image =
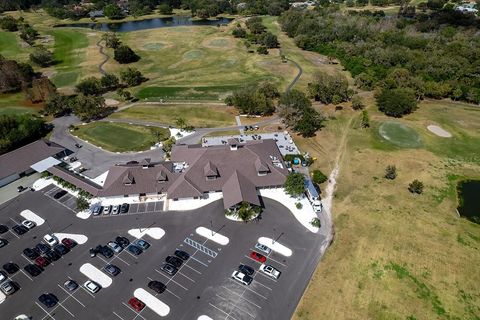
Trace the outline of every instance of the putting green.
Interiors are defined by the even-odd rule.
[[[164,43],[156,42],[158,43],[149,43],[143,46],[144,49],[151,51],[158,51],[162,49],[166,46]]]
[[[189,60],[196,60],[201,58],[205,54],[200,50],[191,50],[187,52],[182,56],[186,59]]]
[[[379,128],[379,135],[389,142],[397,146],[404,148],[416,148],[422,146],[422,140],[418,133],[413,129],[405,125],[395,121],[389,121],[381,124]]]
[[[229,43],[228,39],[222,38],[216,38],[218,39],[214,39],[209,42],[209,46],[216,47],[226,47],[230,45],[230,41]]]

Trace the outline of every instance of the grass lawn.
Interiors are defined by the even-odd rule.
[[[397,121],[415,130],[424,143],[418,148],[403,149],[382,140],[375,125],[368,129],[361,129],[361,113],[346,109],[340,112],[328,111],[336,115],[336,120],[330,120],[322,131],[312,138],[295,138],[300,148],[318,159],[313,166],[327,173],[331,172],[338,149],[343,151],[337,187],[333,202],[333,213],[335,228],[335,241],[319,265],[305,294],[295,313],[295,319],[478,319],[480,300],[478,292],[480,273],[476,271],[480,262],[480,226],[457,216],[456,182],[465,177],[480,179],[480,113],[477,108],[455,103],[440,101],[424,101],[416,112]],[[373,124],[378,124],[393,120],[378,112],[370,96],[368,109]],[[453,138],[441,138],[426,130],[428,124],[436,124],[452,133]],[[414,178],[423,181],[425,186],[423,195],[412,195],[406,188]],[[398,176],[394,181],[383,179],[385,167],[390,164],[396,165]],[[340,138],[347,131],[347,145],[341,145]]]
[[[113,152],[140,151],[147,150],[156,142],[168,139],[170,135],[168,129],[135,125],[131,125],[122,123],[94,122],[85,125],[77,126],[78,129],[73,132],[73,134],[86,141],[100,147]]]
[[[134,106],[111,115],[110,118],[115,118],[150,121],[157,122],[162,124],[175,126],[175,120],[181,117],[185,119],[187,124],[197,128],[208,127],[222,127],[235,125],[235,120],[236,110],[232,107],[201,105],[166,105],[142,105]]]
[[[35,113],[43,107],[42,104],[33,104],[26,100],[24,93],[15,93],[13,94],[6,94],[0,95],[0,114],[16,114]]]
[[[6,58],[9,59],[18,59],[18,55],[23,53],[21,52],[27,50],[22,50],[17,37],[18,32],[12,32],[0,31],[0,54]]]

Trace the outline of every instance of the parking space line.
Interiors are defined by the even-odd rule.
[[[136,259],[138,259],[138,257],[134,255],[127,250],[123,250],[122,253],[124,251],[131,256]]]
[[[232,316],[221,309],[217,307],[211,303],[208,304],[213,307],[227,316],[225,319],[230,318],[235,319],[233,320],[237,320],[236,318],[232,317]]]
[[[192,256],[189,258],[192,259],[205,266],[206,267],[208,267],[208,265],[203,262]]]
[[[199,274],[203,274],[202,273],[192,267],[187,264],[188,262],[188,260],[185,264],[185,266],[189,268],[195,272]]]
[[[253,293],[254,293],[259,296],[266,300],[268,299],[264,296],[251,289],[246,286],[244,286],[247,291],[248,290],[252,292]],[[234,283],[239,286],[243,286],[243,285],[241,285],[236,281],[230,278],[227,278]]]
[[[19,239],[20,237],[10,229],[8,231],[13,234],[13,235]]]
[[[226,289],[235,295],[239,297],[239,298],[244,300],[260,309],[261,309],[261,306],[258,305],[248,299],[247,299],[243,297],[243,292],[242,295],[239,294],[228,288],[224,286],[221,286]]]
[[[129,263],[125,261],[121,258],[119,256],[121,252],[120,253],[114,256],[115,257],[111,259],[110,262],[111,262],[116,259],[118,259],[124,263],[128,266],[130,266],[130,265]]]
[[[92,294],[87,290],[82,286],[84,285],[80,285],[81,288],[88,294],[93,298],[95,299],[95,296]]]
[[[266,275],[262,272],[258,271],[256,272],[261,275],[265,278],[270,280],[276,283],[277,283],[277,280],[273,279],[273,278]]]
[[[126,319],[124,319],[120,316],[114,311],[113,310],[113,314],[116,315],[119,319],[124,320]]]
[[[268,255],[268,259],[271,260],[276,263],[281,265],[286,268],[288,266],[274,259],[269,256]]]
[[[81,305],[85,308],[86,306],[76,298],[69,292],[61,286],[58,283],[57,286],[61,288],[64,291],[72,298],[75,300]]]
[[[176,272],[179,274],[183,276],[194,283],[195,283],[195,281],[189,277],[184,274],[180,272]]]
[[[15,224],[20,225],[20,223],[15,220],[14,219],[10,217],[10,221],[11,219]]]
[[[54,320],[56,319],[47,311],[38,303],[35,301],[35,303],[40,309],[44,311],[47,315],[48,316]],[[44,318],[42,320],[46,318],[44,316]]]
[[[64,306],[63,305],[61,302],[58,302],[59,305],[73,317],[74,317],[76,316],[72,313]],[[62,301],[64,302],[69,298],[67,298]]]
[[[19,271],[20,271],[29,279],[33,282],[34,280],[22,270],[20,268]]]
[[[108,264],[108,261],[103,258],[98,254],[97,253],[97,257],[99,257],[104,263]]]
[[[265,285],[258,281],[254,282],[257,283],[264,287],[268,290],[272,291],[273,290],[269,287]]]
[[[180,297],[171,291],[167,288],[166,289],[167,293],[168,292],[180,300],[181,300],[181,297]],[[152,278],[148,277],[146,278],[150,280],[150,281],[154,281]]]
[[[232,309],[229,314],[230,316],[231,311],[235,308],[245,313],[251,317],[254,318],[256,317],[250,313],[242,308],[238,307],[236,303],[234,304],[227,299],[223,297],[218,294],[216,294],[216,296],[227,302],[230,305],[232,305]]]
[[[160,271],[156,269],[154,269],[156,272],[162,275],[168,279],[167,285],[169,281],[171,281],[179,286],[185,290],[187,291],[189,290],[174,280],[172,279],[174,278],[169,278],[167,275]]]
[[[128,309],[135,313],[137,315],[132,319],[136,319],[138,316],[145,320],[146,320],[143,316],[139,315],[141,314],[139,313],[124,302],[121,303]]]

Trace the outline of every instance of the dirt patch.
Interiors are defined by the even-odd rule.
[[[451,133],[436,125],[430,125],[426,127],[429,131],[440,137],[447,138],[451,138],[452,136],[452,134]]]
[[[89,32],[88,31],[87,36],[92,37],[97,35],[97,33],[93,32]]]
[[[109,98],[108,98],[106,99],[105,100],[105,104],[108,106],[115,106],[121,103],[117,100]]]

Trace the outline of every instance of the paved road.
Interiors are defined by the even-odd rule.
[[[140,152],[115,153],[107,151],[88,143],[71,135],[69,131],[69,126],[73,124],[77,124],[81,121],[75,116],[63,116],[65,117],[55,118],[52,122],[54,126],[50,140],[59,144],[75,152],[74,155],[82,164],[88,170],[83,173],[92,178],[93,178],[108,170],[108,168],[116,164],[135,160],[139,161],[145,158],[150,158],[154,161],[161,161],[164,157],[163,151],[159,149]],[[75,145],[77,143],[83,146],[80,148],[76,148]]]
[[[50,266],[39,276],[31,279],[19,272],[13,279],[22,288],[1,305],[2,317],[9,320],[16,314],[25,313],[37,319],[124,319],[160,319],[147,307],[139,316],[125,304],[136,288],[145,287],[150,278],[167,283],[167,291],[157,297],[170,306],[170,314],[164,319],[194,319],[203,314],[215,319],[251,320],[256,319],[290,319],[301,297],[320,258],[319,247],[325,245],[327,239],[323,229],[319,234],[310,233],[298,223],[283,205],[275,201],[264,199],[265,209],[262,220],[248,224],[230,221],[224,217],[222,201],[218,201],[200,209],[189,212],[164,212],[100,217],[83,220],[76,218],[73,213],[44,195],[41,191],[26,193],[0,207],[0,222],[11,226],[21,219],[17,214],[25,209],[30,209],[48,221],[19,238],[9,233],[4,235],[10,242],[2,251],[2,264],[10,260],[22,267],[28,263],[26,258],[20,255],[24,247],[31,247],[40,241],[43,234],[52,231],[87,235],[88,239],[86,244],[78,246],[63,258]],[[293,250],[293,255],[288,258],[272,252],[266,261],[282,271],[281,277],[274,281],[257,272],[251,285],[246,287],[231,280],[229,275],[241,262],[258,269],[259,264],[249,258],[248,254],[260,236],[273,238]],[[101,258],[89,258],[87,249],[100,243],[104,244],[119,234],[131,238],[126,231],[133,227],[151,227],[161,227],[167,234],[160,240],[145,237],[153,246],[137,258],[124,252],[104,262]],[[62,289],[63,283],[69,276],[81,284],[88,279],[78,271],[81,265],[88,262],[101,269],[109,261],[122,268],[122,273],[113,279],[113,285],[90,297],[81,287],[70,296]],[[161,260],[177,248],[181,248],[194,256],[173,278],[158,272]],[[227,246],[221,246],[196,234],[194,230],[199,226],[209,227],[212,223],[214,229],[231,239]],[[47,311],[51,314],[51,318],[34,302],[42,292],[53,292],[62,304]],[[215,257],[206,254],[203,250],[198,251],[185,242],[187,237],[216,253]]]

